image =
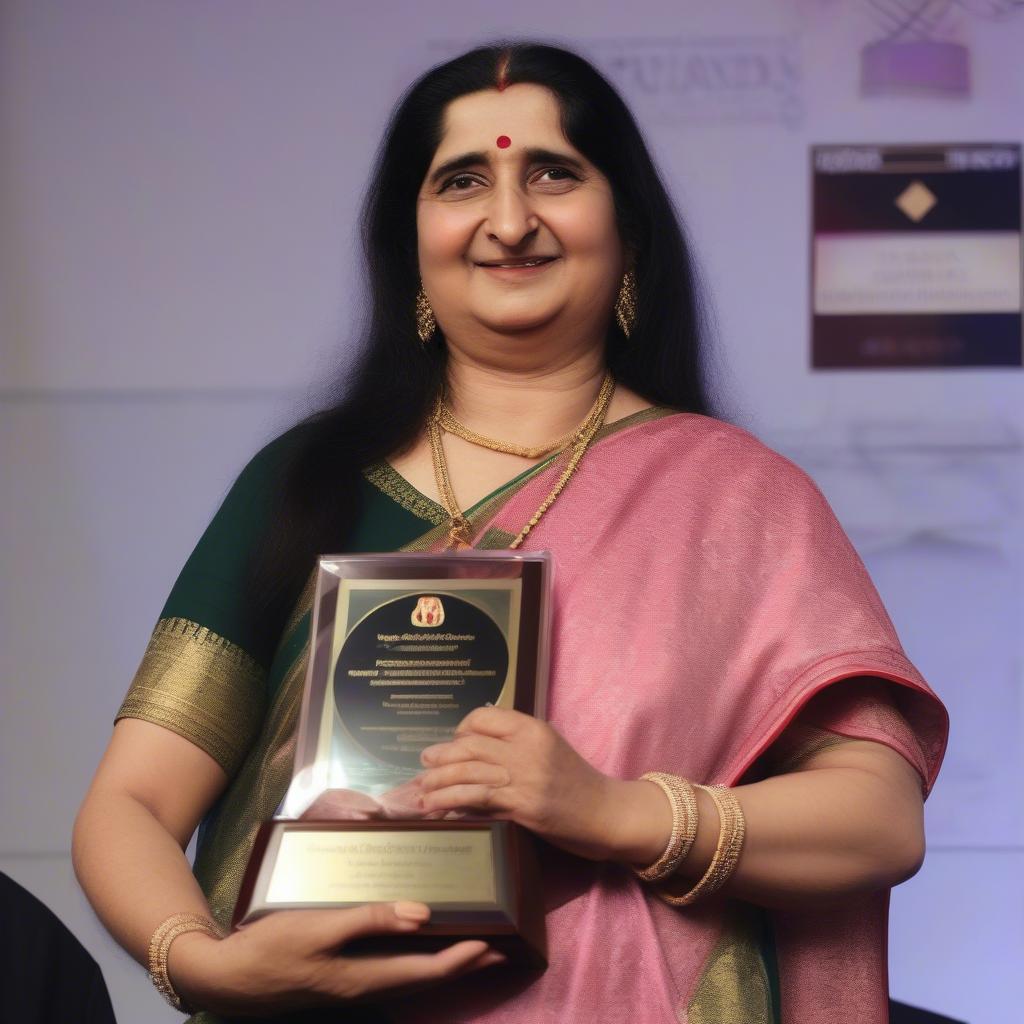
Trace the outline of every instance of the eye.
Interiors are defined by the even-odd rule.
[[[574,175],[564,167],[553,167],[542,170],[540,177],[552,176],[550,180],[576,179]]]
[[[533,178],[533,184],[544,186],[549,190],[565,190],[580,180],[579,176],[564,166],[554,166],[541,169]]]
[[[457,191],[466,191],[474,185],[479,183],[478,179],[468,174],[457,174],[445,182],[442,186],[440,190],[442,192],[450,190]]]

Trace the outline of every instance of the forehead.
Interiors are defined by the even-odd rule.
[[[498,136],[505,135],[511,139],[511,151],[524,147],[575,151],[562,132],[559,107],[553,93],[539,85],[524,83],[509,86],[502,92],[492,89],[471,93],[453,100],[445,110],[442,126],[442,138],[432,161],[433,166],[466,152],[476,151],[487,152],[494,149]]]

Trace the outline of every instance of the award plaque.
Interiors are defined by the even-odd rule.
[[[338,908],[379,901],[416,900],[431,906],[431,920],[413,935],[381,938],[385,948],[437,948],[462,938],[482,938],[517,962],[542,967],[546,961],[543,910],[531,835],[511,822],[465,817],[423,819],[413,796],[423,749],[452,737],[458,724],[474,709],[492,705],[543,717],[547,681],[551,564],[547,553],[466,551],[455,554],[400,554],[329,556],[319,559],[310,636],[310,651],[292,781],[277,817],[260,828],[232,919],[238,927],[276,909]]]

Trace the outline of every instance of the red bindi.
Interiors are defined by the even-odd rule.
[[[497,138],[496,143],[497,147],[501,149],[507,149],[511,144],[511,140],[507,135],[502,135]]]

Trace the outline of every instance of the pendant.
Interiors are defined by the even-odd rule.
[[[470,525],[468,521],[461,517],[457,520],[453,519],[449,532],[449,547],[457,551],[467,550],[472,549],[472,534]]]

